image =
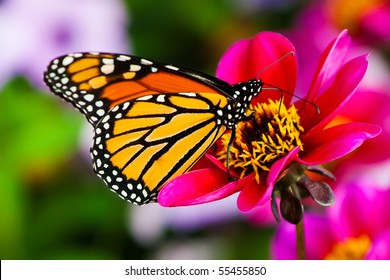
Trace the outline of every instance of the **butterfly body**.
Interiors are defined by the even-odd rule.
[[[157,193],[165,183],[190,169],[222,135],[227,130],[234,130],[238,122],[247,118],[247,110],[252,98],[260,92],[263,84],[260,79],[232,85],[214,77],[185,68],[162,64],[135,56],[104,53],[75,53],[58,58],[52,61],[45,73],[45,82],[54,93],[70,103],[85,115],[94,128],[94,137],[91,152],[94,170],[113,191],[123,198],[135,204],[144,204],[156,200]]]

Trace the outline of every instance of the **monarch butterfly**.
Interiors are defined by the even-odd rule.
[[[262,91],[263,82],[259,79],[254,79],[247,82],[231,85],[215,77],[185,68],[163,64],[143,58],[121,54],[101,53],[73,53],[54,59],[49,65],[44,75],[45,82],[53,93],[64,99],[80,111],[94,127],[94,137],[91,152],[94,170],[110,189],[126,200],[139,205],[155,201],[159,190],[171,179],[189,170],[228,129],[234,133],[237,123],[249,117],[247,110],[252,98]]]

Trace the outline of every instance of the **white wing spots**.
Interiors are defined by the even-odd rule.
[[[197,96],[196,93],[192,92],[180,92],[182,93],[178,93],[181,95],[191,97],[196,97]]]
[[[150,61],[149,60],[145,59],[142,58],[140,61],[141,64],[146,65],[151,65],[154,63]]]
[[[122,110],[125,110],[129,107],[130,103],[131,102],[125,102],[122,107]]]
[[[165,101],[165,95],[159,95],[156,100],[159,102],[164,103]]]
[[[114,64],[114,59],[110,58],[103,58],[102,61],[104,65],[100,68],[100,71],[104,74],[112,74],[110,73],[114,72],[115,67]]]
[[[84,94],[84,99],[89,102],[90,102],[94,99],[94,95],[92,94],[86,94],[85,96]]]
[[[131,64],[129,68],[129,71],[133,72],[137,72],[137,71],[141,70],[142,67],[139,65],[135,64]]]
[[[70,64],[74,61],[74,57],[70,56],[66,56],[62,61],[62,65],[64,66],[68,66]]]
[[[110,189],[122,198],[132,203],[139,204],[144,204],[152,201],[156,201],[157,196],[156,192],[152,192],[145,186],[143,182],[138,180],[135,178],[127,178],[117,166],[112,161],[112,155],[107,149],[107,141],[113,134],[114,125],[110,120],[122,118],[126,111],[131,106],[131,102],[127,102],[116,106],[104,116],[98,124],[95,130],[95,137],[93,146],[91,150],[95,171]],[[159,96],[150,96],[156,98]]]
[[[131,60],[131,57],[129,56],[123,55],[119,55],[116,59],[119,61],[123,61],[123,62]]]
[[[59,74],[63,74],[65,72],[66,68],[64,67],[60,67],[60,69],[59,67],[57,71],[58,73]]]
[[[110,118],[110,115],[106,115],[102,120],[102,123],[106,123]],[[99,130],[101,129],[99,128],[98,128]]]
[[[143,188],[142,193],[145,199],[148,195],[148,194],[146,190],[144,189]]]
[[[102,109],[98,109],[100,110],[97,110],[96,114],[101,117],[105,114],[105,111]]]
[[[145,101],[149,100],[154,96],[150,95],[145,95],[147,96],[140,97],[135,100]]]
[[[55,59],[48,68],[48,70],[45,75],[45,80],[53,92],[70,102],[80,111],[87,116],[88,121],[94,125],[99,121],[101,117],[105,115],[108,109],[105,106],[104,100],[99,100],[99,97],[89,91],[80,89],[81,85],[79,83],[72,80],[74,73],[68,73],[67,71],[68,67],[83,57],[90,54],[77,53],[73,53],[60,58]],[[111,58],[101,58],[102,65],[99,70],[104,74],[109,74],[115,71],[115,59]]]
[[[111,65],[114,64],[114,59],[110,58],[104,58],[103,57],[102,62],[107,65]]]
[[[153,73],[155,73],[159,70],[155,67],[151,67],[151,72]]]
[[[172,65],[166,65],[165,67],[168,69],[175,71],[178,71],[179,69],[179,68]]]
[[[114,72],[115,68],[114,64],[108,64],[104,65],[101,67],[101,71],[102,73],[107,75],[110,74]]]
[[[83,54],[81,53],[73,53],[72,56],[76,58],[79,58],[83,56]]]
[[[220,116],[223,116],[223,111],[221,110],[217,110],[217,114]]]

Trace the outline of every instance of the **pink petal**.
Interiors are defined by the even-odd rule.
[[[280,34],[272,32],[262,32],[250,39],[241,40],[232,45],[225,53],[222,57],[218,65],[216,75],[219,78],[226,81],[231,84],[241,82],[260,77],[267,85],[263,88],[272,88],[276,87],[291,93],[294,93],[297,77],[297,60],[296,56],[289,55],[282,59],[281,58],[290,52],[295,52],[295,49],[289,40]],[[263,102],[269,100],[267,98],[280,99],[281,93],[280,91],[265,90],[256,102]],[[291,100],[291,96],[285,94],[285,103],[289,104]]]
[[[329,44],[322,54],[320,60],[319,64],[314,76],[315,77],[313,81],[308,94],[305,98],[310,101],[314,101],[315,98],[321,94],[323,90],[328,88],[332,82],[335,76],[341,67],[344,63],[346,55],[350,47],[351,38],[348,34],[347,30],[343,30],[339,35],[334,41]],[[300,109],[307,107],[308,103],[303,101],[299,101],[296,105]]]
[[[390,260],[390,229],[387,230],[383,232],[372,241],[372,245],[370,249],[367,253],[365,257],[365,259],[372,260]]]
[[[374,44],[378,41],[385,41],[390,42],[390,30],[386,24],[383,23],[390,22],[390,3],[379,7],[375,9],[373,9],[368,13],[361,19],[360,26],[364,33],[370,35],[367,39],[371,40],[370,44],[374,40],[375,40]]]
[[[255,207],[263,205],[271,200],[272,191],[275,183],[282,171],[295,159],[297,154],[299,151],[299,147],[295,147],[292,151],[284,157],[275,162],[270,169],[269,173],[264,172],[261,176],[260,185],[258,185],[255,180],[251,185],[250,183],[245,186],[240,193],[238,199],[238,207],[241,211],[246,212],[251,210]]]
[[[336,236],[342,241],[345,237],[367,235],[372,240],[380,233],[390,228],[390,218],[387,214],[390,210],[389,200],[390,198],[390,189],[385,189],[375,186],[372,182],[371,178],[366,175],[360,175],[354,183],[346,183],[337,186],[335,194],[336,202],[334,206],[327,209],[328,215],[332,222]]]
[[[269,189],[272,189],[275,183],[280,175],[286,168],[291,162],[297,159],[297,155],[299,151],[300,147],[299,148],[298,146],[293,149],[285,156],[282,158],[278,160],[271,166],[269,174],[267,178],[267,184]],[[269,198],[271,197],[271,191],[266,195],[270,195]],[[261,200],[260,203],[262,202]]]
[[[367,69],[368,63],[365,55],[356,58],[348,62],[340,69],[335,78],[332,85],[320,96],[314,100],[315,104],[320,108],[320,113],[319,115],[313,106],[307,107],[305,109],[301,114],[302,117],[301,124],[307,132],[307,134],[316,133],[321,130],[332,120],[333,120],[356,90],[362,79]]]
[[[240,193],[238,197],[237,204],[239,210],[243,212],[247,212],[253,209],[257,205],[259,201],[267,190],[266,181],[267,173],[263,172],[265,173],[260,174],[260,184],[257,184],[256,180],[254,178],[254,173],[251,174],[251,176],[252,182],[251,182],[244,186]]]
[[[348,158],[349,163],[369,163],[378,162],[390,158],[390,149],[385,149],[382,147],[387,147],[390,142],[390,96],[384,91],[365,90],[359,89],[348,102],[342,111],[342,117],[357,122],[365,122],[383,127],[380,135],[369,141],[365,142],[363,146],[359,149],[359,153],[354,153],[352,158]]]
[[[304,154],[300,157],[302,161],[307,164],[319,164],[328,162],[339,158],[349,153],[361,145],[366,140],[375,137],[381,132],[381,128],[375,125],[360,123],[348,123],[329,128],[316,135],[311,134],[309,137],[304,136],[302,140],[304,143]]]
[[[219,200],[239,191],[247,182],[241,179],[233,182],[229,182],[227,173],[218,168],[209,168],[207,169],[200,169],[189,172],[175,178],[165,185],[160,191],[158,197],[158,203],[163,206],[168,207],[194,205]]]

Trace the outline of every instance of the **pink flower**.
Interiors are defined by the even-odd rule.
[[[339,29],[348,28],[354,36],[367,43],[374,44],[390,42],[390,30],[382,23],[390,21],[390,4],[385,0],[375,0],[371,1],[361,0],[327,0],[322,3],[325,11],[330,22]]]
[[[345,106],[340,114],[337,118],[339,120],[346,119],[351,122],[364,122],[379,125],[382,129],[381,134],[373,140],[365,142],[358,150],[332,165],[336,169],[332,170],[338,179],[346,172],[353,172],[353,167],[359,164],[376,163],[390,158],[390,149],[383,149],[383,144],[390,142],[390,118],[388,113],[390,109],[390,96],[387,84],[389,77],[385,58],[380,56],[381,55],[371,48],[369,58],[369,68],[360,86]],[[310,86],[313,73],[316,68],[317,57],[320,57],[321,51],[325,47],[328,39],[336,36],[339,31],[330,19],[329,13],[343,13],[340,11],[336,12],[336,6],[340,9],[348,10],[348,5],[342,5],[347,2],[351,5],[359,6],[360,1],[351,1],[347,0],[337,1],[330,0],[330,1],[317,2],[313,5],[306,7],[296,20],[295,25],[286,32],[297,50],[301,64],[299,68],[299,80],[297,84],[297,92],[306,92]],[[375,15],[374,11],[379,9],[383,11],[390,8],[389,5],[380,5],[379,1],[364,1],[364,7],[357,7],[360,11],[360,17]],[[366,40],[359,40],[355,36],[348,53],[348,57],[360,52],[368,48],[360,43]],[[371,37],[363,32],[354,35],[366,37]],[[374,44],[378,40],[372,40],[366,43]],[[356,21],[358,13],[354,14]],[[359,28],[354,28],[355,32]]]
[[[254,38],[237,42],[224,54],[218,66],[217,73],[218,77],[232,84],[256,77],[260,74],[265,87],[260,95],[253,100],[254,120],[240,123],[236,131],[236,138],[230,149],[229,173],[241,179],[229,181],[225,165],[227,145],[230,138],[229,131],[218,144],[218,153],[208,153],[203,159],[203,164],[193,170],[174,179],[163,187],[158,196],[158,202],[164,206],[183,206],[209,202],[223,198],[240,191],[237,203],[240,211],[247,211],[270,201],[275,194],[282,196],[281,210],[283,215],[299,208],[295,195],[285,188],[283,178],[288,179],[287,175],[296,176],[296,184],[307,187],[306,190],[319,204],[328,205],[333,203],[332,193],[327,185],[314,183],[304,173],[307,168],[320,173],[326,172],[316,166],[339,158],[349,153],[361,145],[366,140],[374,137],[380,133],[380,127],[360,122],[332,123],[343,110],[364,76],[367,66],[366,54],[346,61],[346,56],[349,50],[350,38],[344,30],[323,52],[315,75],[305,99],[292,103],[292,97],[289,93],[294,92],[297,76],[297,63],[296,56],[286,55],[290,52],[296,52],[290,42],[280,34],[269,32],[258,33]],[[285,90],[282,101],[280,101],[281,91],[274,88]],[[313,103],[320,109],[319,114]],[[279,188],[273,188],[277,182]]]
[[[328,208],[326,214],[322,215],[320,214],[306,213],[304,222],[306,237],[306,247],[307,259],[390,259],[390,219],[387,214],[390,210],[390,206],[388,202],[390,199],[390,188],[381,188],[356,180],[355,182],[338,186],[335,194],[337,202],[334,207]],[[296,253],[295,226],[283,222],[277,230],[271,245],[271,251],[273,259],[296,259]]]

